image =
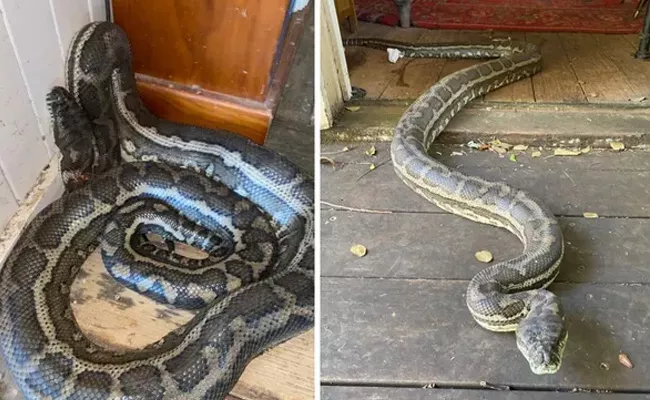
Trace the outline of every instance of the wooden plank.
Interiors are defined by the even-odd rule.
[[[630,84],[620,70],[597,44],[592,34],[578,33],[564,34],[566,33],[558,33],[560,40],[569,58],[570,63],[589,102],[595,103],[610,102],[625,102],[635,94]]]
[[[5,177],[4,172],[0,171],[0,227],[4,227],[14,213],[18,208],[18,204],[15,198],[10,186]]]
[[[404,62],[402,62],[399,68],[395,70],[398,75],[398,79],[393,79],[381,96],[382,99],[416,99],[431,86],[440,80],[442,70],[446,62],[446,59],[408,59]],[[453,42],[457,35],[455,31],[433,30],[427,30],[420,35],[414,42],[423,44]]]
[[[636,46],[632,46],[622,35],[594,35],[593,36],[598,45],[616,66],[629,84],[634,96],[631,102],[639,102],[639,99],[650,96],[650,64],[645,61],[633,58],[636,50]]]
[[[58,38],[61,55],[61,59],[65,60],[73,38],[77,31],[82,27],[91,21],[90,9],[86,7],[80,7],[78,3],[74,2],[58,1],[51,2],[52,12],[56,26],[56,30]]]
[[[270,109],[261,103],[244,101],[240,99],[222,95],[214,92],[208,93],[202,90],[175,84],[171,82],[139,75],[137,84],[138,90],[147,107],[159,117],[172,121],[214,129],[221,129],[245,135],[258,144],[263,144],[272,118]]]
[[[347,387],[323,386],[321,390],[321,400],[339,400],[343,399],[356,400],[364,400],[368,399],[377,400],[646,400],[650,399],[650,395],[644,394],[600,393],[578,393],[510,390],[512,391],[456,389],[441,389],[435,388],[431,389],[415,388],[367,387]]]
[[[449,124],[442,135],[436,139],[438,143],[466,143],[472,140],[491,140],[496,136],[507,142],[534,145],[552,145],[572,143],[609,148],[608,140],[623,140],[627,146],[648,143],[649,136],[647,127],[650,122],[650,109],[638,104],[634,105],[573,104],[574,105],[529,103],[491,103],[475,101],[467,105]],[[391,141],[395,127],[408,106],[405,102],[387,102],[365,101],[358,103],[361,108],[354,112],[344,112],[337,122],[335,127],[321,133],[321,139],[324,143],[347,141]]]
[[[602,216],[631,217],[650,217],[650,206],[647,201],[650,192],[647,183],[650,178],[650,170],[615,170],[601,161],[597,153],[584,155],[570,160],[564,157],[553,157],[549,159],[520,156],[519,162],[507,167],[478,166],[474,162],[474,152],[461,156],[443,155],[441,160],[467,174],[480,176],[495,181],[503,181],[529,191],[545,202],[556,215],[578,216],[585,212],[596,212]],[[389,164],[383,165],[368,173],[368,164],[349,164],[342,168],[333,170],[331,166],[321,166],[321,177],[323,184],[323,200],[351,207],[416,212],[439,212],[438,208],[416,194],[406,189]],[[389,143],[377,143],[377,155],[371,159],[360,150],[355,152],[357,162],[372,162],[378,165],[389,158]],[[569,167],[566,162],[580,163],[581,168]],[[621,160],[626,159],[628,152],[618,154]]]
[[[106,273],[98,250],[89,258],[73,283],[71,290],[71,300],[73,313],[82,331],[98,345],[114,349],[134,350],[157,341],[173,329],[182,325],[191,319],[194,313],[157,303],[122,286]],[[243,400],[253,400],[261,398],[279,398],[293,400],[313,398],[314,384],[314,340],[313,330],[305,333],[270,350],[251,362],[232,393]]]
[[[18,2],[4,2],[0,7],[0,12],[5,12],[5,19],[12,23],[11,34],[3,19],[0,19],[0,58],[3,62],[0,77],[0,136],[4,139],[0,151],[0,164],[15,198],[22,200],[34,184],[42,169],[49,161],[48,151],[43,140],[35,110],[38,110],[41,122],[45,124],[45,87],[61,67],[61,61],[58,44],[52,27],[52,37],[46,37],[48,25],[42,26],[38,23],[42,18],[42,10],[35,10],[31,19],[25,14],[28,9],[19,7]],[[21,65],[17,59],[14,44],[18,50],[23,69],[21,74]],[[31,90],[31,98],[24,81],[26,80]],[[40,33],[36,35],[32,30],[37,26]],[[46,65],[33,65],[43,61]],[[43,56],[36,54],[42,49]]]
[[[531,43],[537,44],[540,48],[543,65],[542,71],[532,77],[532,83],[534,90],[536,102],[559,103],[571,103],[586,102],[587,98],[583,92],[574,71],[571,67],[568,57],[564,49],[557,33],[544,33],[526,32],[526,40]]]
[[[345,51],[346,55],[346,60],[352,86],[360,87],[366,90],[366,98],[371,99],[381,98],[385,90],[392,85],[398,80],[403,69],[408,60],[402,58],[393,64],[388,61],[387,52],[374,49],[361,47],[346,47]],[[384,39],[406,41],[408,42],[415,41],[423,34],[423,30],[417,29],[401,29],[395,30],[384,31],[380,38]],[[352,37],[363,37],[360,32]]]
[[[22,1],[18,0],[3,1],[2,7],[15,50],[34,110],[38,118],[41,136],[45,138],[50,154],[42,156],[40,151],[33,151],[29,153],[29,158],[36,161],[33,166],[38,171],[46,165],[50,156],[56,151],[52,135],[49,129],[50,124],[49,115],[45,101],[47,92],[54,86],[63,84],[63,62],[57,37],[56,26],[52,16],[49,0],[36,0],[30,3],[30,7],[26,7]]]
[[[525,78],[496,90],[485,95],[484,100],[492,102],[526,102],[533,103],[536,101],[531,78]],[[527,41],[526,33],[522,32],[494,32],[493,39],[499,39],[508,38],[514,40],[525,42]]]
[[[322,313],[321,336],[322,381],[329,384],[421,387],[430,384],[440,385],[480,387],[479,382],[540,390],[571,390],[577,388],[625,391],[650,391],[648,358],[650,351],[644,339],[648,334],[648,317],[650,313],[650,286],[623,286],[615,284],[555,284],[550,287],[560,298],[566,313],[569,336],[562,367],[557,374],[540,376],[533,374],[517,349],[514,334],[489,332],[477,325],[471,317],[465,303],[466,281],[448,281],[354,278],[323,278],[321,282]],[[630,370],[618,363],[618,356],[621,351],[627,353],[635,365]]]
[[[473,222],[454,215],[444,214],[369,214],[328,210],[327,206],[323,205],[321,228],[322,247],[327,250],[327,257],[322,257],[321,276],[469,280],[486,265],[475,260],[474,254],[480,250],[488,250],[494,255],[494,263],[518,257],[523,248],[519,240],[506,230]],[[650,257],[650,219],[609,219],[559,218],[566,246],[558,282],[639,283],[650,284],[650,267],[647,262]],[[349,250],[353,244],[363,244],[368,250],[367,255],[361,258],[354,256]]]

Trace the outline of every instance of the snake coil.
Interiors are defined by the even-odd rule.
[[[66,89],[57,86],[48,95],[53,132],[61,153],[61,174],[69,191],[38,214],[23,232],[0,272],[0,351],[18,386],[28,399],[223,399],[234,385],[249,361],[265,350],[314,326],[314,248],[313,181],[283,157],[242,137],[230,133],[177,124],[157,118],[144,107],[136,91],[129,43],[124,32],[113,23],[99,22],[82,27],[73,40],[66,63]],[[189,323],[165,336],[161,341],[137,351],[115,352],[95,346],[78,328],[70,308],[69,289],[86,258],[99,245],[109,273],[129,287],[160,302],[201,310]],[[154,250],[141,237],[154,232],[166,239],[184,242],[208,252],[205,260],[176,259],[172,251]]]

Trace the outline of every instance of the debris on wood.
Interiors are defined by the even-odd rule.
[[[481,387],[482,387],[495,390],[510,390],[510,387],[507,385],[501,385],[491,384],[485,381],[480,381],[479,383]]]
[[[536,158],[541,157],[542,154],[541,151],[535,151],[531,153],[531,157]]]
[[[646,96],[641,96],[643,97],[638,97],[629,99],[630,101],[637,102],[642,102],[646,100]]]
[[[625,149],[625,147],[624,143],[616,141],[612,141],[609,143],[611,148],[616,151],[621,151]]]
[[[357,245],[353,245],[350,249],[350,250],[354,255],[358,257],[362,257],[366,255],[367,254],[367,250],[365,246],[358,244]]]
[[[320,159],[320,163],[323,164],[327,164],[331,165],[333,169],[335,169],[336,163],[334,160],[328,157],[321,156]]]
[[[358,111],[362,107],[358,106],[346,106],[345,108],[347,111],[354,112]]]
[[[341,151],[325,152],[321,153],[321,155],[331,155],[343,153],[348,151],[351,149],[347,146],[340,150]]]
[[[554,151],[554,155],[557,156],[578,156],[582,154],[581,150],[577,150],[562,148],[556,148]]]
[[[589,146],[586,147],[581,149],[580,152],[583,154],[589,153],[591,151],[591,147]]]
[[[529,147],[528,145],[518,144],[520,145],[516,145],[513,147],[513,151],[526,151]]]
[[[511,153],[509,157],[509,159],[511,162],[515,162],[515,163],[517,162],[516,155],[513,153]]]
[[[365,151],[365,154],[369,156],[373,156],[376,155],[376,149],[374,145],[373,146]]]
[[[620,363],[627,368],[633,368],[633,365],[631,361],[626,353],[621,352],[618,358]]]
[[[371,171],[375,169],[376,167],[374,163],[371,163],[369,167],[370,172]]]
[[[436,387],[435,383],[430,383],[428,384],[424,386],[423,385],[423,389],[431,389],[436,388]]]
[[[490,148],[499,154],[506,154],[513,146],[513,145],[506,143],[502,142],[498,139],[495,139],[490,142],[489,143]]]
[[[453,151],[451,152],[451,156],[462,156],[467,154],[463,152]]]
[[[608,371],[610,368],[609,364],[605,362],[601,362],[600,364],[600,368],[606,371]]]
[[[493,259],[493,255],[489,251],[485,250],[481,250],[475,253],[475,258],[480,262],[486,263],[490,263]]]
[[[476,149],[480,149],[480,148],[483,144],[484,143],[477,142],[473,140],[469,142],[468,141],[467,145],[469,148]]]
[[[593,212],[583,212],[583,216],[584,218],[588,218],[592,219],[595,218],[599,218],[599,215],[597,213]]]

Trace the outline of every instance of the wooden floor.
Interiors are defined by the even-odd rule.
[[[430,30],[416,28],[402,29],[369,23],[360,23],[359,31],[349,37],[373,37],[422,43],[431,42],[457,42],[478,43],[494,38],[509,37],[534,43],[540,46],[543,58],[543,70],[533,77],[507,86],[484,96],[483,101],[542,103],[604,103],[639,102],[641,98],[648,97],[650,102],[650,62],[637,60],[632,57],[638,45],[638,35],[616,35],[573,33],[542,33]],[[367,99],[415,99],[441,77],[477,62],[472,60],[401,59],[395,64],[388,63],[386,52],[360,47],[348,47],[345,52],[352,84],[367,90]]]
[[[389,143],[375,143],[376,155],[370,156],[365,153],[372,143],[339,143],[324,145],[322,150],[336,165],[321,165],[322,187],[321,239],[322,269],[321,294],[321,377],[323,399],[482,399],[539,400],[562,399],[650,399],[650,261],[650,153],[638,150],[616,153],[610,150],[595,150],[577,157],[552,156],[552,150],[543,149],[541,158],[531,158],[532,148],[517,155],[517,163],[491,152],[475,152],[465,147],[437,145],[432,151],[438,159],[467,173],[507,182],[531,191],[546,202],[558,217],[565,237],[566,251],[560,275],[550,289],[560,296],[567,315],[569,338],[561,371],[555,375],[535,376],[515,345],[514,334],[488,332],[476,324],[466,307],[464,298],[468,280],[484,266],[474,258],[475,251],[488,249],[498,262],[520,254],[521,242],[504,230],[474,223],[443,212],[405,187],[390,166]],[[357,243],[366,246],[368,254],[360,259],[348,250]],[[622,351],[630,357],[634,368],[625,368],[617,359]],[[599,218],[584,218],[584,212],[598,213]],[[378,167],[370,172],[370,162]],[[509,390],[507,394],[493,389]],[[597,394],[601,391],[618,393]]]

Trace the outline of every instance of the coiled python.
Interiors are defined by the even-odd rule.
[[[449,44],[423,44],[411,45],[399,42],[363,38],[346,40],[348,46],[367,46],[382,49],[392,48],[400,51],[404,57],[453,58],[491,58],[491,60],[472,66],[446,76],[430,88],[409,106],[398,122],[391,145],[391,155],[395,171],[408,187],[442,209],[475,221],[508,229],[524,243],[524,251],[520,256],[491,266],[477,273],[470,282],[466,294],[467,305],[473,317],[482,327],[494,331],[516,331],[517,345],[535,374],[555,373],[559,369],[568,334],[564,324],[564,314],[558,298],[545,288],[557,277],[564,250],[563,237],[558,223],[551,211],[541,202],[525,191],[514,188],[502,182],[491,182],[477,177],[467,176],[431,158],[428,151],[435,139],[444,129],[455,114],[471,100],[490,91],[520,79],[531,76],[541,69],[541,56],[536,45],[503,40],[481,45]]]
[[[66,63],[66,89],[55,87],[48,95],[54,137],[62,152],[61,171],[69,192],[39,213],[22,234],[0,272],[0,346],[4,361],[27,399],[223,399],[230,390],[251,358],[313,326],[314,315],[313,182],[286,159],[237,135],[173,123],[156,118],[143,105],[136,91],[129,44],[124,31],[109,22],[87,24],[74,38]],[[141,351],[113,352],[96,346],[79,330],[70,309],[69,288],[83,262],[101,241],[102,255],[112,275],[132,288],[161,301],[188,308],[203,307],[191,322]],[[185,242],[208,252],[208,259],[191,261],[175,258],[170,251],[154,251],[141,240],[145,233],[157,233],[166,239]]]

